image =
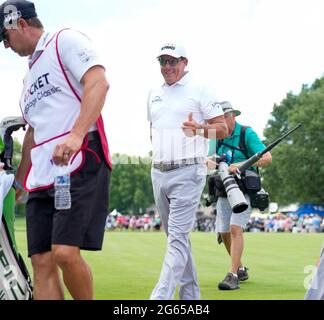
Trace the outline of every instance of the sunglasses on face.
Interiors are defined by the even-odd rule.
[[[233,112],[228,112],[224,114],[224,117],[227,118],[231,118],[235,117],[235,113]]]
[[[182,59],[182,57],[178,58],[171,57],[173,58],[167,58],[159,57],[158,60],[161,66],[166,66],[167,62],[170,66],[174,66],[177,65]]]

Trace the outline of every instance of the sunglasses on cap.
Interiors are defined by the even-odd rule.
[[[167,62],[170,66],[174,66],[176,65],[182,60],[184,59],[182,57],[178,58],[173,58],[175,57],[168,58],[158,57],[158,60],[161,66],[166,66]]]

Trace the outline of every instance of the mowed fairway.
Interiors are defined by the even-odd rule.
[[[192,247],[197,267],[202,299],[207,300],[211,299],[220,300],[238,299],[259,300],[303,299],[305,292],[304,281],[310,278],[310,266],[314,265],[319,257],[319,252],[324,239],[324,234],[250,233],[245,233],[246,247],[243,262],[249,267],[250,279],[240,285],[242,289],[233,291],[218,291],[217,286],[218,282],[224,278],[229,266],[229,259],[223,245],[218,245],[214,234],[193,232],[191,236]],[[152,289],[158,279],[166,247],[166,235],[162,232],[147,232],[116,231],[106,232],[103,252],[83,252],[83,255],[92,267],[95,284],[95,298],[103,300],[145,300],[149,298]],[[25,226],[22,220],[18,220],[16,226],[16,236],[19,248],[31,273],[31,265],[27,255]]]

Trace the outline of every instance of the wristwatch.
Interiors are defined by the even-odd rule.
[[[16,180],[14,180],[14,184],[13,185],[15,188],[20,190],[24,190],[24,187]]]
[[[196,135],[199,135],[204,137],[204,131],[206,131],[202,128],[196,130]]]

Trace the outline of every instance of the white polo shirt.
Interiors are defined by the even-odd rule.
[[[189,113],[192,112],[194,120],[201,124],[208,120],[224,114],[213,89],[197,84],[192,78],[188,71],[178,82],[170,86],[165,84],[158,88],[150,91],[148,98],[148,104],[147,108],[148,114],[148,120],[152,125],[153,162],[158,162],[163,161],[168,162],[175,160],[187,159],[197,157],[206,157],[208,152],[208,140],[201,136],[196,135],[193,137],[186,137],[182,129],[182,125],[188,118]]]

